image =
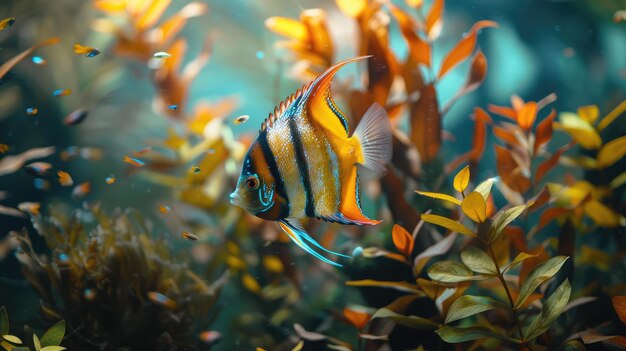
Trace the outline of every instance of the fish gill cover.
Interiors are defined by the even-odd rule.
[[[577,350],[626,349],[626,218],[626,122],[625,9],[620,1],[590,2],[544,1],[510,2],[421,0],[391,1],[359,0],[234,2],[153,0],[21,1],[0,3],[0,350],[495,350]],[[358,56],[372,56],[345,69],[333,81],[332,96],[349,121],[350,135],[373,102],[385,108],[392,126],[393,155],[381,179],[363,170],[358,194],[365,215],[384,220],[375,226],[347,226],[311,219],[303,227],[322,246],[352,258],[335,258],[341,269],[323,262],[298,249],[276,224],[253,216],[228,203],[247,151],[264,119],[283,99],[339,61]]]

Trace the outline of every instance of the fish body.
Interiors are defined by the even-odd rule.
[[[391,156],[391,126],[385,110],[377,104],[372,105],[353,134],[349,136],[347,119],[333,101],[330,86],[334,74],[344,65],[367,57],[359,57],[340,62],[328,69],[315,80],[283,101],[263,123],[258,137],[251,146],[246,156],[236,190],[230,196],[232,203],[263,219],[278,221],[280,226],[297,245],[324,262],[338,265],[311,248],[310,244],[328,253],[349,257],[326,249],[304,231],[299,222],[299,218],[310,217],[343,224],[368,225],[377,224],[381,221],[369,219],[362,213],[359,199],[358,176],[356,165],[360,164],[381,174]]]

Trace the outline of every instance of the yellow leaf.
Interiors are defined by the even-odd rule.
[[[22,344],[22,341],[17,337],[13,335],[2,335],[1,338],[13,344]]]
[[[611,189],[615,189],[620,186],[626,183],[626,171],[625,171],[611,181],[609,185]]]
[[[458,172],[454,179],[454,180],[453,184],[455,189],[459,192],[463,192],[469,184],[470,174],[469,166],[465,166],[462,170]]]
[[[597,119],[599,115],[599,108],[595,105],[590,105],[586,106],[582,106],[577,109],[577,113],[581,118],[582,119],[590,124],[593,124]]]
[[[475,222],[480,223],[484,222],[486,219],[486,205],[485,201],[483,197],[480,193],[474,191],[468,194],[465,198],[461,204],[461,206],[463,213]]]
[[[272,31],[278,34],[294,39],[301,41],[306,41],[308,38],[308,33],[306,27],[300,22],[296,20],[288,18],[280,17],[269,17],[265,22],[265,26]]]
[[[267,255],[263,257],[263,265],[267,271],[276,273],[280,273],[284,270],[284,266],[282,262],[277,255]]]
[[[623,157],[626,153],[626,136],[622,136],[603,145],[599,151],[597,157],[597,161],[598,167],[603,168],[611,165]]]
[[[453,203],[457,205],[461,205],[461,201],[449,195],[441,193],[429,192],[417,191],[415,192],[419,194],[425,196],[442,200],[447,201]]]
[[[594,221],[597,225],[607,227],[617,227],[621,225],[625,225],[626,220],[620,215],[608,207],[596,200],[591,200],[585,204],[584,209],[586,215]]]
[[[304,344],[304,340],[300,340],[295,346],[295,347],[290,350],[292,351],[301,351],[303,348]]]
[[[477,235],[462,224],[448,218],[442,216],[430,214],[422,214],[421,219],[425,222],[441,226],[450,230],[454,232],[457,232],[461,234],[468,235],[474,237]]]
[[[355,18],[359,16],[367,7],[367,0],[336,0],[337,5],[342,12],[347,16]]]
[[[560,123],[555,122],[553,127],[562,129],[566,132],[577,142],[584,148],[589,149],[598,149],[602,144],[602,139],[596,130],[590,124],[583,120],[577,115],[573,113],[561,113],[559,117]]]
[[[599,269],[605,271],[609,269],[611,264],[611,257],[605,252],[601,250],[591,247],[587,245],[583,245],[580,250],[577,256],[577,264],[585,264],[594,266]]]
[[[605,128],[624,112],[626,111],[626,100],[621,103],[601,120],[600,121],[597,127],[597,131],[601,131]]]
[[[261,287],[257,281],[250,275],[250,274],[246,273],[242,276],[242,282],[245,288],[252,292],[257,294],[261,291]]]
[[[420,8],[422,6],[424,1],[422,0],[406,0],[407,5],[408,5],[414,8]]]

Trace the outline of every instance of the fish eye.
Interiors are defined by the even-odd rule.
[[[251,176],[246,179],[245,184],[247,188],[253,190],[259,187],[259,180],[255,177],[257,176]]]

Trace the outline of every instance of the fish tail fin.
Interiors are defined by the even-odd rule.
[[[296,220],[279,220],[279,226],[293,242],[305,251],[321,261],[336,266],[341,267],[342,265],[323,256],[312,248],[307,242],[307,241],[323,251],[340,257],[351,258],[351,256],[338,253],[325,248],[309,235],[304,230]]]
[[[365,225],[375,225],[381,223],[381,221],[369,219],[362,212],[359,199],[359,186],[357,168],[353,166],[351,173],[347,179],[341,198],[340,205],[341,220],[350,222],[350,224]]]
[[[357,162],[379,175],[383,174],[386,168],[386,164],[390,161],[392,154],[392,128],[386,110],[378,104],[374,103],[369,108],[356,128],[353,136],[358,142],[359,146],[357,149]]]

